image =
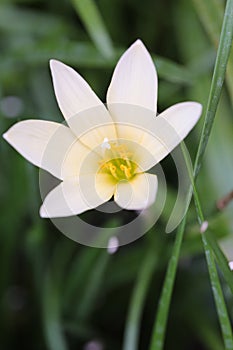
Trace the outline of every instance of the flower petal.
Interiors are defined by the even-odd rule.
[[[201,115],[202,111],[202,106],[200,103],[194,102],[183,102],[174,105],[170,107],[163,112],[158,116],[158,118],[162,118],[168,122],[176,132],[180,139],[181,140],[183,140],[195,125],[199,119]]]
[[[174,105],[163,112],[157,117],[156,116],[155,122],[148,123],[148,127],[152,133],[144,133],[144,136],[141,141],[141,146],[145,148],[154,158],[154,164],[143,165],[143,168],[148,169],[159,162],[169,154],[188,134],[195,125],[200,117],[201,116],[202,108],[201,104],[194,102],[185,102]]]
[[[88,175],[95,174],[98,169],[102,159],[96,152],[91,151],[85,146],[77,140],[76,142],[71,145],[65,156],[64,160],[62,164],[62,180],[66,179],[70,177],[75,177],[77,178],[81,175]]]
[[[140,171],[146,171],[159,162],[171,152],[187,135],[196,123],[201,115],[202,107],[198,102],[183,102],[172,106],[156,117],[154,112],[138,106],[119,104],[111,106],[114,113],[114,120],[116,124],[117,133],[122,143],[125,141],[129,148],[134,150],[132,160],[139,165]]]
[[[114,71],[113,75],[107,94],[107,101],[108,107],[111,112],[111,104],[119,103],[123,103],[135,105],[139,105],[145,108],[152,110],[156,112],[157,106],[157,75],[155,67],[150,55],[144,45],[140,40],[137,40],[121,57]]]
[[[102,103],[87,83],[75,70],[59,61],[52,59],[50,61],[50,65],[52,76],[54,88],[58,104],[64,116],[67,120],[83,110],[85,110],[102,105]]]
[[[94,174],[92,175],[79,177],[79,183],[77,178],[71,178],[66,180],[53,189],[46,197],[42,206],[40,210],[40,217],[63,217],[77,215],[94,208],[102,204],[107,201],[112,197],[115,186],[110,182],[106,181],[106,178],[101,178],[101,174],[98,175],[98,179],[97,180]]]
[[[110,199],[113,195],[115,191],[116,185],[116,183],[111,175],[107,174],[102,174],[98,173],[95,177],[95,189],[98,196],[103,199],[104,203],[105,202]]]
[[[83,111],[69,119],[68,123],[70,127],[80,141],[90,149],[98,151],[97,148],[103,143],[105,139],[112,140],[116,139],[117,137],[115,126],[110,116],[108,111],[104,108],[99,106],[97,107]]]
[[[148,207],[154,203],[156,196],[158,184],[157,176],[147,173],[142,173],[136,175],[132,180],[128,181],[123,181],[117,184],[116,193],[115,191],[114,199],[119,206],[125,209],[132,210],[142,210]]]
[[[113,104],[111,110],[114,116],[114,120],[116,127],[118,139],[118,143],[125,145],[127,151],[131,154],[131,158],[139,167],[138,172],[143,172],[149,169],[148,164],[154,164],[154,159],[150,148],[148,153],[146,146],[142,143],[146,136],[151,138],[154,142],[154,136],[152,132],[153,126],[156,121],[156,113],[148,109],[146,109],[140,106],[125,104]]]
[[[50,64],[52,75],[54,88],[58,104],[68,124],[72,130],[80,140],[92,149],[102,143],[105,137],[112,139],[116,138],[115,130],[111,116],[104,105],[87,83],[74,69],[56,60],[51,60]],[[92,129],[91,135],[86,136],[84,135]]]
[[[75,145],[76,158],[87,154],[91,151],[77,141],[75,136],[68,127],[54,122],[39,120],[25,120],[13,125],[3,136],[17,151],[33,164],[46,170],[58,178],[63,179],[64,175],[69,176],[73,174],[72,168],[67,166],[66,159],[70,149]]]

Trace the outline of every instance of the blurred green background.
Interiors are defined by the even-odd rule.
[[[70,240],[58,231],[49,220],[41,219],[38,212],[42,201],[39,194],[38,170],[26,161],[1,138],[0,143],[0,304],[0,348],[4,350],[18,349],[45,350],[137,350],[126,342],[130,327],[138,326],[139,350],[148,349],[160,293],[175,234],[165,234],[165,228],[176,194],[176,170],[172,161],[168,156],[161,164],[167,173],[168,195],[165,209],[159,221],[145,236],[130,245],[122,247],[113,255],[109,255],[106,250],[82,246]],[[49,58],[56,58],[73,67],[85,78],[103,101],[116,62],[125,49],[138,38],[142,39],[155,60],[159,78],[158,111],[163,110],[174,103],[187,100],[200,101],[206,107],[225,4],[223,0],[99,0],[93,2],[89,0],[16,0],[0,1],[0,130],[2,134],[17,121],[30,118],[51,120],[61,122],[63,118],[56,104],[48,64]],[[221,350],[223,347],[194,207],[191,203],[169,318],[165,349],[194,350],[198,349]],[[216,209],[216,201],[233,189],[233,129],[232,116],[233,94],[233,60],[231,54],[227,79],[197,185],[205,215],[213,232],[223,248],[228,260],[233,260],[233,207],[231,203],[221,214]],[[196,152],[203,118],[188,138],[186,144],[193,160]],[[232,312],[233,300],[227,285],[222,281],[227,304]],[[117,218],[120,223],[131,218],[132,213],[126,212]],[[104,216],[102,225],[114,225],[110,216]],[[92,210],[87,216],[91,223],[95,214]]]

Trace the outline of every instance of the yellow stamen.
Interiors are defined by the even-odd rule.
[[[131,167],[128,167],[122,164],[121,163],[120,168],[123,172],[124,170],[125,177],[128,179],[130,179],[132,175],[131,174]]]
[[[116,173],[116,169],[117,169],[115,165],[114,165],[110,162],[108,165],[109,169],[111,173],[114,178],[118,179],[118,177]]]
[[[137,167],[135,163],[131,159],[132,153],[128,152],[126,145],[122,144],[120,145],[113,142],[108,142],[108,147],[104,147],[104,152],[103,161],[100,162],[101,167],[100,168],[101,172],[109,173],[114,179],[118,181],[125,180],[130,180],[134,176],[135,170]],[[104,141],[105,143],[107,139],[105,137]]]

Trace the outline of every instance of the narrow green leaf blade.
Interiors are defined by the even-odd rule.
[[[208,101],[204,124],[196,158],[194,169],[194,178],[197,177],[208,141],[219,101],[224,79],[232,41],[233,33],[233,0],[228,0],[226,6],[220,39],[211,87]],[[186,215],[179,227],[177,234],[172,256],[169,262],[168,268],[165,279],[159,304],[158,311],[153,330],[151,342],[150,346],[150,350],[159,350],[163,349],[166,328],[169,308],[171,299],[180,251],[182,241],[186,222]],[[229,329],[227,332],[223,334],[225,343],[231,342],[230,341]],[[227,312],[224,315],[224,320],[227,320]],[[222,299],[221,302],[221,306],[225,303]],[[214,291],[215,297],[219,297],[220,293],[216,296]]]
[[[163,349],[163,347],[168,316],[172,293],[174,285],[175,279],[179,258],[186,220],[185,217],[179,227],[176,237],[172,252],[171,258],[170,258],[163,286],[161,296],[159,302],[156,318],[152,332],[152,337],[150,345],[149,350],[159,350]]]
[[[221,93],[225,75],[226,71],[227,64],[229,57],[232,43],[233,33],[233,0],[228,0],[226,6],[225,12],[220,39],[216,60],[209,96],[207,106],[204,123],[202,131],[201,139],[199,145],[194,168],[194,179],[198,175],[203,157],[208,141],[213,124]]]
[[[113,56],[114,52],[112,43],[109,35],[102,18],[94,1],[90,0],[72,0],[74,6],[85,26],[87,31],[95,44],[104,57],[109,58]]]
[[[219,245],[216,240],[214,235],[208,230],[209,231],[205,233],[205,237],[206,241],[211,248],[211,249],[215,256],[215,258],[217,262],[225,280],[229,287],[233,296],[233,273],[230,269],[228,263],[228,262]]]
[[[203,233],[202,238],[204,247],[208,266],[212,289],[218,314],[221,329],[223,337],[225,348],[227,350],[233,350],[233,338],[231,326],[224,298],[215,263],[214,259],[213,254],[207,241]]]
[[[137,350],[138,348],[139,331],[140,321],[143,309],[143,306],[147,292],[157,260],[153,250],[150,246],[147,252],[146,257],[143,263],[139,272],[138,277],[133,293],[130,305],[126,323],[124,338],[123,346],[123,350]]]
[[[216,0],[193,0],[193,2],[199,17],[211,40],[215,47],[218,47],[219,38],[218,34],[220,30],[222,18],[223,18],[224,10],[223,2]],[[232,104],[233,104],[233,51],[232,49],[230,56],[228,65],[227,70],[226,80]]]

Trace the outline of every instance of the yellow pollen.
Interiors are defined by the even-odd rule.
[[[127,179],[130,179],[131,177],[131,167],[128,167],[122,164],[121,163],[120,168],[124,173]]]
[[[108,165],[108,167],[111,173],[114,178],[118,179],[118,177],[116,173],[116,169],[117,169],[115,165],[114,165],[110,162]]]
[[[114,179],[118,181],[125,180],[130,180],[134,176],[137,166],[131,159],[133,154],[129,152],[124,144],[119,145],[114,142],[109,142],[109,147],[104,150],[104,155],[103,159],[100,163],[100,172],[109,173]]]

